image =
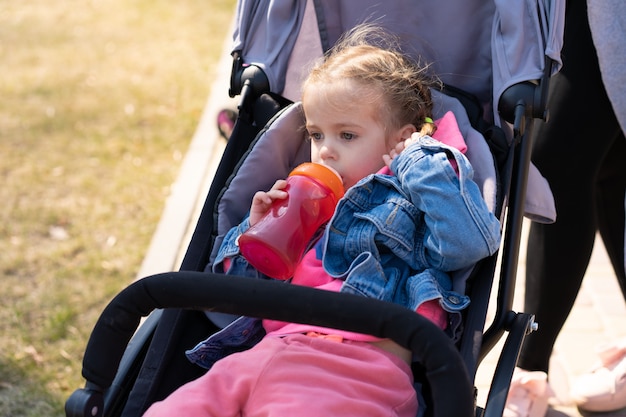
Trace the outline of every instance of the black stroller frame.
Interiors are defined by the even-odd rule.
[[[414,371],[424,383],[428,401],[427,416],[501,416],[515,365],[525,336],[537,328],[533,314],[512,311],[532,144],[531,133],[536,119],[547,119],[546,100],[549,79],[555,65],[547,56],[541,79],[520,81],[508,87],[501,96],[498,105],[499,115],[512,126],[512,138],[483,120],[482,107],[472,95],[450,86],[443,91],[463,104],[474,127],[484,134],[494,156],[499,175],[499,194],[496,211],[504,230],[500,251],[476,264],[468,281],[468,293],[473,303],[464,316],[464,333],[456,344],[428,320],[400,306],[367,298],[262,280],[203,273],[216,238],[217,204],[253,142],[292,101],[272,92],[265,70],[259,66],[247,64],[241,51],[234,51],[229,94],[240,97],[238,119],[214,177],[202,211],[179,271],[154,275],[135,282],[117,295],[102,313],[90,337],[83,361],[83,375],[87,381],[85,388],[75,391],[66,403],[66,416],[138,416],[153,402],[163,398],[184,383],[201,375],[204,371],[188,362],[181,353],[218,328],[205,317],[206,310],[332,327],[389,338],[412,351],[417,359]],[[479,365],[506,332],[506,337],[484,407],[477,406],[474,380]],[[485,332],[487,309],[496,272],[498,289],[494,319]],[[140,327],[140,319],[149,316]],[[454,401],[450,401],[449,393],[454,393]]]

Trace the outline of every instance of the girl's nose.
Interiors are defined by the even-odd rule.
[[[319,149],[319,156],[322,161],[329,159],[332,159],[334,154],[332,150],[328,145],[324,144]]]

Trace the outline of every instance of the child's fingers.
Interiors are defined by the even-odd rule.
[[[273,200],[270,195],[266,192],[262,191],[258,191],[253,197],[251,206],[250,210],[249,221],[251,226],[257,223],[265,214],[270,208]]]
[[[403,151],[404,147],[404,142],[399,142],[394,148],[390,150],[388,154],[383,156],[384,161],[387,163],[387,159],[389,162],[395,158]]]
[[[258,192],[254,194],[252,204],[253,207],[258,206],[266,206],[271,205],[272,201],[272,199],[268,192],[260,191],[258,191]]]
[[[254,194],[250,210],[250,225],[253,225],[260,220],[271,207],[274,200],[283,199],[287,198],[287,192],[283,190],[287,184],[285,180],[277,180],[269,191],[259,191]]]
[[[414,132],[409,138],[404,141],[404,146],[405,148],[417,142],[423,135],[419,132]]]
[[[388,154],[386,154],[382,156],[384,162],[387,167],[391,168],[391,164],[393,159],[394,158],[390,155],[392,153]]]
[[[286,180],[277,180],[269,191],[259,191],[254,194],[253,199],[253,205],[271,205],[274,199],[282,199],[286,198],[287,194],[285,191],[283,191],[287,184]]]
[[[287,185],[287,181],[283,179],[280,179],[275,182],[270,191],[275,189],[280,190],[284,189]]]
[[[418,132],[415,132],[408,138],[404,140],[397,143],[393,149],[391,149],[389,153],[385,155],[383,155],[383,159],[386,165],[390,167],[393,160],[399,155],[407,148],[413,144],[417,142],[422,135]]]
[[[287,198],[287,192],[283,190],[285,189],[287,185],[287,181],[285,180],[277,180],[270,190],[266,193],[272,200],[277,199],[283,199]]]
[[[274,200],[287,198],[288,194],[286,191],[280,190],[271,190],[265,194],[270,197],[270,203]]]

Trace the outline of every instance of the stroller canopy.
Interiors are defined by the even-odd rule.
[[[540,79],[544,72],[547,57],[557,63],[553,71],[559,70],[564,14],[563,0],[552,2],[541,0],[536,2],[465,0],[443,5],[433,1],[397,0],[382,2],[378,0],[273,0],[269,1],[245,0],[239,3],[236,16],[233,50],[239,52],[247,64],[254,64],[262,68],[268,77],[272,91],[281,94],[285,86],[285,78],[291,53],[303,26],[308,30],[314,26],[319,32],[319,50],[306,51],[313,59],[329,49],[345,31],[360,23],[370,22],[388,29],[400,37],[404,51],[414,58],[431,64],[433,72],[439,76],[444,83],[460,88],[477,96],[487,108],[491,102],[497,105],[502,91],[519,81]]]

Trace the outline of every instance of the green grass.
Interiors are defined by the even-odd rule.
[[[63,403],[70,393],[84,384],[80,374],[82,355],[94,322],[110,298],[135,278],[191,138],[199,121],[234,9],[234,0],[120,0],[86,1],[71,0],[15,2],[0,0],[0,60],[3,70],[0,79],[0,335],[0,416],[63,416]]]

